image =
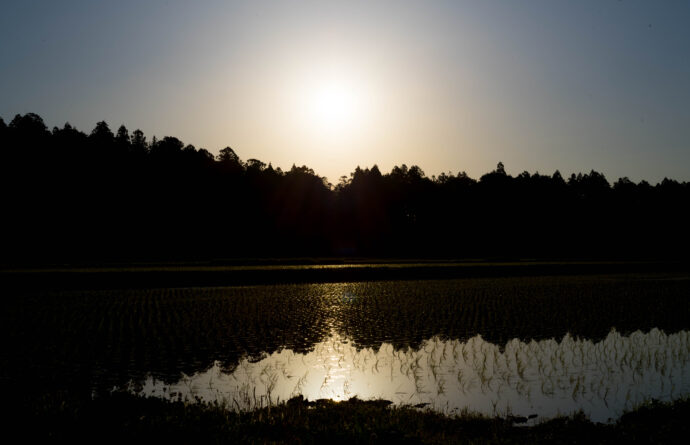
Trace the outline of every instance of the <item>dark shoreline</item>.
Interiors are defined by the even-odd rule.
[[[471,443],[475,444],[518,443],[685,443],[689,430],[690,400],[684,399],[669,403],[651,402],[623,415],[618,421],[608,424],[594,423],[581,414],[555,418],[527,426],[520,425],[517,418],[492,418],[470,413],[448,416],[428,410],[409,407],[392,408],[384,400],[364,401],[355,398],[342,402],[323,400],[308,403],[297,399],[269,408],[239,413],[229,410],[226,406],[166,401],[120,393],[94,399],[78,398],[68,394],[54,393],[19,401],[8,419],[9,433],[16,429],[22,438],[43,443],[140,443],[325,443]]]

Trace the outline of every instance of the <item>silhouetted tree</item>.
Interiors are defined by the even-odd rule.
[[[36,114],[32,113],[28,113],[24,115],[17,114],[11,122],[9,126],[12,129],[26,136],[43,136],[47,133],[47,128],[42,118]]]
[[[496,174],[502,175],[506,175],[506,174],[503,162],[499,162],[495,171]]]
[[[233,149],[226,147],[216,155],[170,136],[148,142],[140,129],[130,135],[123,124],[114,135],[103,120],[87,135],[67,124],[50,132],[39,115],[16,115],[8,125],[0,118],[0,189],[5,227],[0,255],[3,261],[79,261],[226,257],[328,255],[487,257],[683,257],[690,243],[683,212],[690,204],[690,184],[666,178],[654,186],[622,177],[611,185],[600,172],[573,173],[566,182],[558,170],[551,176],[525,171],[513,178],[502,163],[476,181],[464,172],[448,172],[429,178],[419,166],[396,165],[385,175],[377,166],[357,168],[334,187],[307,166],[294,166],[287,172],[254,158],[243,163]]]
[[[262,172],[266,167],[265,163],[259,160],[255,159],[248,159],[246,163],[246,167],[248,171],[258,172]]]
[[[96,125],[92,131],[90,136],[96,144],[109,144],[114,140],[114,136],[108,125],[105,121],[99,121]]]
[[[125,126],[121,125],[118,129],[117,133],[115,137],[115,142],[119,148],[123,150],[128,151],[130,147],[130,137],[129,132]]]
[[[141,154],[146,153],[148,149],[145,135],[139,128],[132,133],[131,140],[131,145],[132,149],[135,153],[139,153]]]
[[[228,146],[219,151],[218,157],[218,161],[222,163],[229,164],[240,164],[240,159],[236,154],[233,149]]]
[[[174,137],[166,136],[155,144],[155,146],[151,148],[151,155],[158,156],[168,158],[176,156],[181,153],[185,143]]]

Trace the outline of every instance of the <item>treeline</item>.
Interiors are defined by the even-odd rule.
[[[463,172],[429,177],[418,167],[397,166],[385,175],[376,167],[357,169],[334,186],[305,165],[285,171],[255,159],[244,161],[228,146],[216,156],[172,137],[148,140],[139,129],[130,133],[123,125],[114,133],[105,122],[99,122],[88,135],[67,124],[50,132],[38,114],[16,115],[8,125],[0,118],[0,160],[3,216],[2,259],[4,263],[131,260],[184,260],[240,257],[345,256],[479,258],[675,258],[684,257],[690,244],[685,214],[690,202],[690,183],[666,179],[656,185],[620,178],[612,185],[597,171],[564,177],[557,171],[552,175],[523,172],[513,178],[500,162],[495,170],[475,180]]]

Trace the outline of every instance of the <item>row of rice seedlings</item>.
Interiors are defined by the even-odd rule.
[[[625,333],[633,329],[657,326],[672,332],[689,325],[688,283],[681,281],[643,281],[633,282],[572,277],[551,277],[415,282],[384,282],[262,286],[230,288],[67,292],[9,298],[1,319],[6,363],[31,363],[31,372],[46,379],[73,374],[87,378],[91,375],[127,375],[151,372],[169,379],[207,367],[217,359],[230,367],[245,355],[255,357],[286,347],[306,352],[334,330],[353,339],[356,345],[375,347],[385,340],[400,348],[419,345],[423,340],[436,335],[443,339],[468,339],[478,334],[501,346],[510,338],[530,339],[560,338],[567,332],[595,340],[606,335],[612,325]],[[544,364],[544,372],[554,372],[570,361],[569,366],[607,355],[612,351],[588,350],[554,358],[552,363]],[[644,356],[645,364],[634,362],[632,355],[616,355],[619,366],[647,366],[653,361],[663,368],[670,368],[653,356]],[[511,370],[519,365],[523,375],[528,366],[527,357],[509,359]],[[453,349],[452,355],[468,360],[477,351]],[[26,370],[6,365],[3,374],[22,376]],[[451,349],[434,350],[443,356],[451,355]]]
[[[495,280],[503,283],[492,287],[480,281],[425,283],[410,282],[406,284],[369,283],[362,285],[355,304],[342,308],[349,320],[347,333],[364,346],[373,346],[370,339],[378,339],[394,335],[390,330],[395,329],[402,338],[422,340],[430,324],[436,326],[435,333],[447,338],[466,338],[479,333],[493,341],[495,333],[505,327],[517,331],[510,337],[539,339],[554,335],[561,336],[567,332],[591,338],[602,338],[613,325],[623,331],[669,325],[686,326],[687,322],[674,314],[677,309],[687,313],[689,304],[676,288],[662,312],[666,312],[663,318],[670,319],[672,323],[637,325],[629,321],[650,315],[653,321],[659,313],[659,301],[652,301],[657,294],[655,287],[647,285],[632,288],[637,292],[614,291],[619,287],[626,287],[626,283],[613,283],[561,278],[568,286],[558,286],[543,279],[537,287],[527,280]],[[630,309],[630,302],[644,302],[639,312]],[[379,285],[392,287],[387,293],[377,292],[374,287]],[[386,317],[386,324],[379,322],[382,315]],[[553,318],[553,313],[558,313],[560,318]]]

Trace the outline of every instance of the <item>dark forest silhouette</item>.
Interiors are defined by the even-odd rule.
[[[38,114],[17,115],[8,125],[0,118],[0,163],[2,182],[2,262],[10,264],[65,261],[208,259],[239,257],[344,256],[480,258],[681,258],[690,246],[685,213],[690,203],[690,183],[666,179],[655,185],[621,178],[612,185],[597,171],[563,178],[557,170],[552,176],[524,172],[514,177],[506,173],[503,164],[476,180],[463,172],[428,178],[419,167],[396,166],[386,175],[376,167],[357,169],[334,186],[305,165],[285,171],[255,159],[244,161],[228,146],[216,156],[172,137],[148,140],[139,129],[131,133],[122,125],[114,134],[105,122],[99,122],[89,136],[67,124],[50,132]]]

